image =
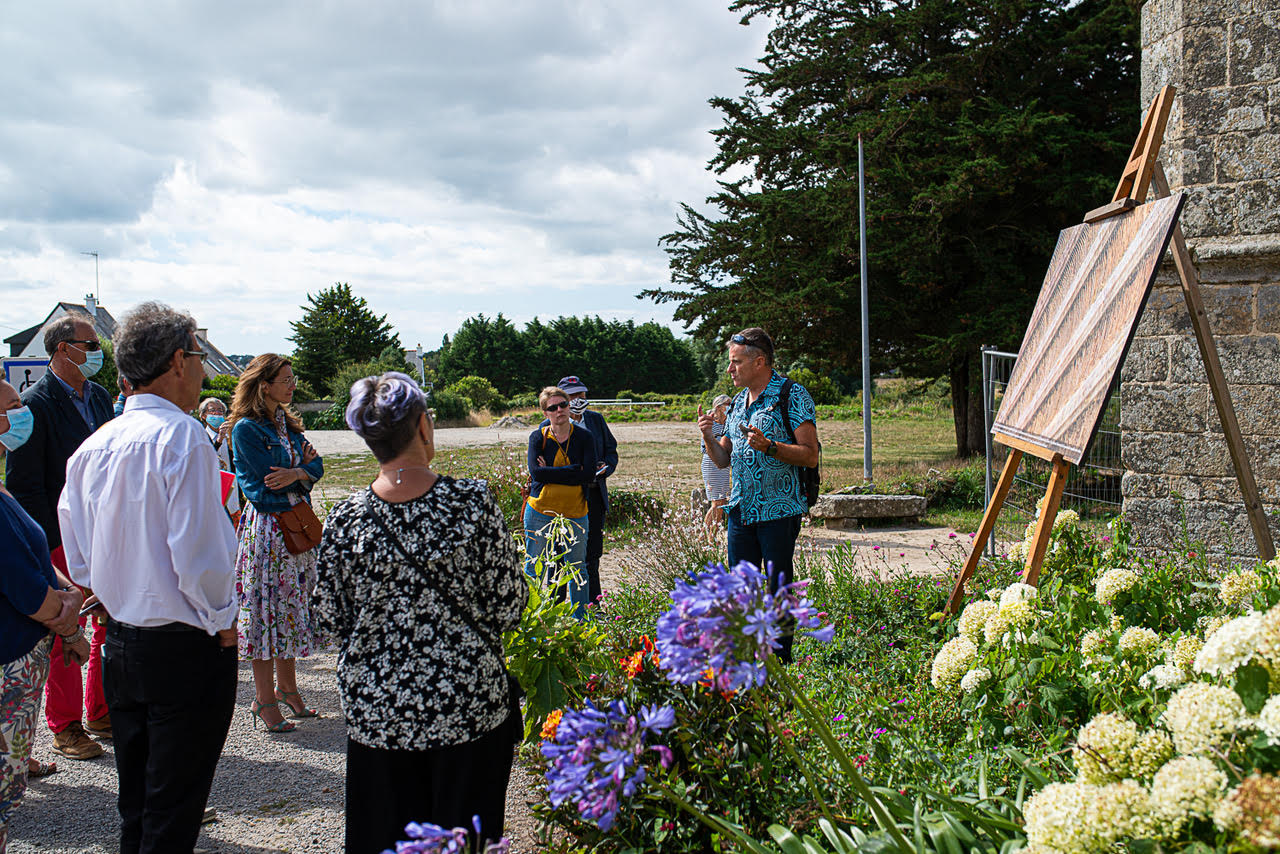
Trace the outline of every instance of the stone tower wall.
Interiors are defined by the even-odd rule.
[[[1142,9],[1142,110],[1167,82],[1178,88],[1160,155],[1173,190],[1188,192],[1181,223],[1198,268],[1206,307],[1247,448],[1276,539],[1280,543],[1280,322],[1280,0],[1149,0]],[[1216,552],[1257,553],[1182,294],[1171,263],[1166,259],[1122,372],[1122,442],[1124,510],[1143,543],[1161,548],[1175,544],[1184,531]]]

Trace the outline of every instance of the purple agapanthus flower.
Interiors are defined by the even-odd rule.
[[[664,745],[646,745],[646,738],[674,725],[676,715],[671,707],[646,706],[637,715],[629,713],[625,703],[617,699],[602,709],[588,699],[583,710],[565,710],[557,727],[554,740],[543,741],[541,749],[549,764],[546,774],[550,802],[555,808],[565,803],[574,803],[580,817],[596,823],[602,830],[608,830],[616,819],[623,799],[633,797],[647,774],[641,760],[646,751],[657,752],[661,766],[669,769],[673,760],[673,753]]]
[[[473,849],[471,845],[472,837],[467,828],[458,827],[448,829],[432,824],[414,822],[406,826],[405,831],[410,840],[397,842],[394,851],[386,850],[381,854],[465,854]],[[487,842],[482,849],[477,841],[474,851],[478,854],[509,854],[511,842],[505,836],[495,842]],[[479,817],[473,816],[472,823],[475,833],[474,840],[480,840],[481,828]]]
[[[803,594],[808,581],[802,581],[780,587],[776,593],[768,593],[767,577],[745,560],[732,569],[712,563],[704,571],[678,583],[671,596],[674,605],[657,620],[657,643],[662,668],[668,671],[668,679],[685,685],[711,680],[716,690],[729,691],[762,686],[766,680],[765,660],[777,648],[785,626],[792,624],[795,630],[823,642],[830,642],[835,634],[833,625],[822,626],[819,610]]]

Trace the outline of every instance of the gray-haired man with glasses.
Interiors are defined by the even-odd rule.
[[[817,466],[819,456],[815,406],[807,389],[781,376],[773,368],[774,353],[772,340],[763,329],[754,326],[730,336],[728,373],[739,392],[729,404],[723,437],[714,436],[714,416],[699,409],[699,426],[709,458],[719,467],[732,469],[732,487],[727,505],[729,566],[747,560],[768,574],[770,592],[791,581],[795,543],[808,505],[801,490],[800,467]],[[791,661],[792,635],[780,636],[779,657],[785,662]],[[780,402],[785,389],[786,404]]]

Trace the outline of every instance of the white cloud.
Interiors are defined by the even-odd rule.
[[[101,253],[102,303],[119,316],[129,305],[156,297],[191,310],[223,349],[236,353],[288,348],[289,328],[307,294],[343,280],[393,322],[405,343],[434,347],[469,315],[502,312],[517,322],[569,313],[668,322],[671,308],[635,300],[639,290],[667,281],[666,257],[656,241],[673,227],[679,202],[698,203],[716,187],[704,165],[715,149],[707,132],[720,123],[706,99],[741,91],[739,66],[750,65],[761,50],[766,27],[743,28],[720,2],[468,2],[342,4],[298,2],[274,4],[25,4],[9,7],[0,26],[0,90],[7,92],[0,127],[0,326],[7,334],[38,321],[55,301],[77,299],[93,286],[92,250]]]

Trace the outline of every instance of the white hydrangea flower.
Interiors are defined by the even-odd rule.
[[[990,614],[997,610],[999,606],[994,602],[987,600],[975,600],[965,607],[959,620],[958,629],[960,635],[968,638],[976,644],[982,639],[984,626]]]
[[[978,650],[976,645],[966,637],[959,636],[950,640],[942,647],[932,663],[931,681],[935,689],[950,693],[956,692],[963,677],[969,670],[976,658]]]
[[[1251,600],[1254,593],[1262,588],[1263,578],[1253,569],[1229,573],[1223,577],[1219,590],[1219,598],[1228,608],[1239,609]]]
[[[1117,596],[1131,589],[1138,582],[1138,575],[1131,570],[1124,568],[1111,568],[1098,577],[1095,583],[1095,599],[1100,604],[1106,605],[1114,601]]]
[[[1269,661],[1274,668],[1280,669],[1280,603],[1267,611],[1260,622],[1258,651],[1261,656]]]
[[[1090,630],[1081,638],[1081,654],[1086,659],[1090,659],[1094,657],[1103,650],[1107,643],[1107,638],[1096,630]]]
[[[1120,631],[1124,626],[1122,618],[1117,615],[1113,615],[1110,620],[1109,625],[1111,631],[1116,632]]]
[[[1222,831],[1235,831],[1242,840],[1264,850],[1280,850],[1280,809],[1276,808],[1280,801],[1280,776],[1255,772],[1227,794],[1219,803],[1213,814],[1214,823]]]
[[[1120,714],[1104,713],[1096,716],[1079,730],[1076,740],[1076,746],[1072,748],[1072,756],[1080,781],[1098,785],[1118,781],[1128,776],[1131,753],[1138,740],[1137,725]]]
[[[983,667],[970,670],[963,675],[960,684],[961,690],[967,695],[973,693],[979,689],[981,685],[992,678],[992,672],[987,668]]]
[[[1264,704],[1258,715],[1256,722],[1256,727],[1272,739],[1280,739],[1280,694],[1270,697]]]
[[[1053,533],[1058,534],[1068,528],[1078,528],[1080,520],[1078,512],[1073,510],[1068,509],[1059,511],[1054,520]]]
[[[1210,636],[1194,659],[1193,667],[1196,672],[1220,676],[1229,675],[1252,659],[1260,646],[1263,615],[1257,612],[1226,622]]]
[[[1160,822],[1159,826],[1165,839],[1175,838],[1192,819],[1208,819],[1212,816],[1226,786],[1227,776],[1208,758],[1195,756],[1180,756],[1168,762],[1155,774],[1150,793],[1152,808]]]
[[[1015,544],[1010,550],[1008,554],[1009,559],[1016,563],[1024,562],[1030,553],[1030,544],[1026,539]]]
[[[1104,786],[1097,786],[1079,782],[1050,784],[1027,801],[1024,809],[1025,827],[1029,851],[1056,852],[1063,854],[1083,854],[1108,850],[1119,841],[1131,836],[1147,837],[1145,816],[1150,813],[1150,800],[1146,790],[1131,780]]]
[[[1038,591],[1036,587],[1019,582],[1015,582],[1007,587],[1001,594],[999,603],[1002,607],[1013,603],[1028,602],[1035,600],[1038,595]]]
[[[984,626],[984,637],[988,644],[995,644],[1001,641],[1008,633],[1029,627],[1034,621],[1036,617],[1036,610],[1026,601],[1013,601],[999,606],[997,610],[990,614]]]
[[[1148,779],[1174,755],[1173,742],[1167,733],[1158,729],[1153,729],[1140,734],[1129,758],[1129,769],[1132,776],[1138,779]]]
[[[1190,673],[1196,656],[1203,647],[1203,642],[1193,634],[1179,638],[1174,645],[1173,654],[1174,663],[1185,672]]]
[[[1231,618],[1225,615],[1220,615],[1216,616],[1207,616],[1198,618],[1197,623],[1201,628],[1206,641],[1222,626],[1229,622]]]
[[[1127,655],[1137,657],[1150,658],[1158,651],[1160,640],[1158,634],[1149,628],[1141,627],[1130,627],[1123,632],[1119,640],[1119,648]]]
[[[1224,743],[1236,729],[1241,718],[1245,717],[1245,709],[1239,696],[1229,688],[1196,681],[1181,688],[1170,697],[1161,720],[1171,733],[1178,753],[1195,754]]]
[[[1154,667],[1143,675],[1139,680],[1140,687],[1159,690],[1166,690],[1180,686],[1186,681],[1185,670],[1173,664],[1161,664]]]
[[[996,587],[990,589],[985,593],[988,599],[998,604],[1001,596],[1003,592],[1003,588]]]

